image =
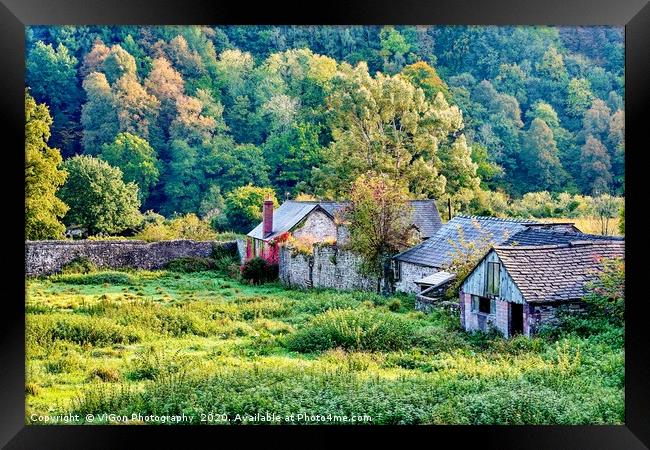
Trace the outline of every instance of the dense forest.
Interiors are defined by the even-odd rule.
[[[27,27],[26,82],[31,117],[41,118],[31,126],[42,139],[32,140],[38,151],[58,150],[68,175],[65,186],[61,178],[50,191],[69,205],[86,188],[72,185],[86,173],[102,173],[109,181],[118,167],[125,184],[112,188],[138,196],[133,207],[166,215],[195,213],[203,217],[224,208],[224,199],[235,189],[249,185],[273,189],[278,198],[294,197],[342,198],[357,177],[372,170],[405,182],[413,197],[451,199],[456,210],[494,215],[505,200],[521,198],[525,193],[545,191],[569,200],[580,195],[624,194],[624,29],[605,27],[347,26],[116,26]],[[48,208],[61,217],[68,207],[51,198]],[[58,180],[54,169],[39,179]],[[72,210],[64,219],[69,222],[76,217]],[[85,203],[82,213],[93,207]]]

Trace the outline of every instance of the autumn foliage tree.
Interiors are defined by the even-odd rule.
[[[361,256],[362,261],[361,270],[368,275],[377,277],[377,292],[383,291],[387,295],[391,290],[391,280],[390,261],[392,256],[414,244],[418,234],[412,225],[413,212],[409,200],[409,192],[405,185],[387,176],[369,173],[359,176],[354,182],[349,196],[350,204],[344,215],[349,225],[349,246],[353,251]],[[381,284],[382,278],[384,281],[383,290]]]

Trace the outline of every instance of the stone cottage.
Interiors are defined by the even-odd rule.
[[[601,237],[588,240],[577,240],[551,245],[505,245],[493,247],[466,278],[461,286],[459,296],[461,325],[468,331],[477,330],[487,331],[492,325],[506,337],[521,334],[531,337],[542,325],[555,323],[557,308],[561,305],[567,305],[572,308],[582,309],[586,283],[595,279],[602,268],[602,258],[624,258],[624,243],[622,239],[608,240]],[[523,237],[529,239],[544,239],[539,232],[529,231]],[[557,237],[564,240],[569,237],[561,233]]]
[[[246,257],[260,256],[278,263],[279,245],[290,234],[295,238],[308,237],[315,242],[343,243],[347,238],[347,227],[341,223],[345,209],[350,202],[318,201],[302,201],[288,200],[274,210],[272,201],[266,200],[263,205],[263,220],[247,236]],[[411,205],[413,212],[413,226],[419,233],[421,239],[426,239],[435,234],[441,226],[441,220],[434,200],[412,200]]]
[[[447,268],[458,251],[461,242],[474,245],[486,241],[494,245],[501,244],[523,231],[530,230],[561,232],[572,234],[581,232],[571,223],[541,223],[533,220],[474,216],[458,215],[442,226],[433,236],[421,243],[397,255],[393,259],[394,278],[396,282],[395,287],[397,291],[412,293],[420,293],[422,289],[442,287],[439,285],[432,285],[428,277]],[[453,278],[445,277],[444,282],[449,282]]]

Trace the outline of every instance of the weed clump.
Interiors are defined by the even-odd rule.
[[[98,269],[96,266],[89,258],[82,256],[83,257],[78,257],[63,265],[61,269],[61,274],[84,274],[94,272]]]
[[[340,347],[347,350],[387,351],[405,348],[411,344],[414,330],[414,324],[401,316],[389,313],[384,313],[369,309],[357,309],[355,310],[331,310],[317,316],[304,328],[293,335],[288,340],[288,346],[290,350],[302,352],[315,352]]]

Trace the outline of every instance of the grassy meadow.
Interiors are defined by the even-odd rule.
[[[576,320],[562,328],[533,339],[518,337],[508,341],[494,335],[470,334],[461,331],[457,314],[440,310],[427,315],[413,310],[413,297],[403,295],[387,298],[364,292],[293,291],[276,284],[249,286],[215,272],[178,273],[169,271],[113,271],[53,276],[27,280],[26,315],[27,378],[26,383],[27,423],[42,424],[41,416],[79,414],[78,423],[117,423],[127,417],[131,423],[149,423],[135,414],[160,416],[186,414],[194,424],[281,423],[461,424],[621,424],[624,417],[624,367],[623,330],[591,321]],[[262,421],[257,414],[272,414]]]

